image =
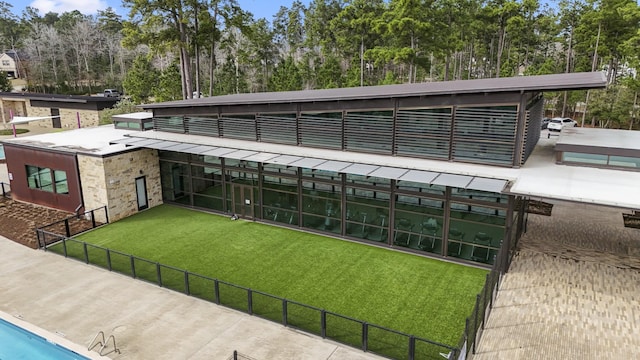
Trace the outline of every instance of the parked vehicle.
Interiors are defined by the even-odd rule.
[[[104,92],[104,96],[107,97],[120,97],[120,92],[116,89],[105,89]]]
[[[548,125],[550,121],[550,118],[546,118],[546,117],[542,119],[541,128],[542,130],[547,129]]]
[[[575,127],[577,126],[577,122],[572,119],[568,118],[567,118],[555,117],[557,118],[552,118],[549,122],[547,127],[549,131],[556,131],[560,132],[564,127]]]

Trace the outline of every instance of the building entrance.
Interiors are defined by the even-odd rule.
[[[237,184],[233,183],[232,186],[232,212],[238,216],[242,218],[249,219],[254,219],[254,205],[253,186],[241,184]]]

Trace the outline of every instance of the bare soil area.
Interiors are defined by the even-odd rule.
[[[14,241],[34,249],[38,247],[36,233],[35,229],[71,216],[72,214],[62,211],[31,204],[16,201],[0,196],[0,235],[8,238]],[[50,230],[54,232],[58,232],[59,228],[58,231]]]

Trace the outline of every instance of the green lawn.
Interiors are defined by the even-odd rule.
[[[456,346],[464,327],[465,318],[471,313],[477,293],[482,289],[487,271],[375,247],[247,221],[232,221],[225,217],[167,205],[162,205],[82,235],[79,240],[246,287],[421,337]],[[148,271],[154,272],[152,263]]]

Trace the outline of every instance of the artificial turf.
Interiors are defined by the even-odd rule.
[[[233,221],[226,217],[168,205],[161,205],[79,236],[79,240],[213,278],[316,307],[371,323],[457,347],[466,319],[470,314],[476,298],[484,283],[486,270],[450,263],[386,249],[243,220]]]

